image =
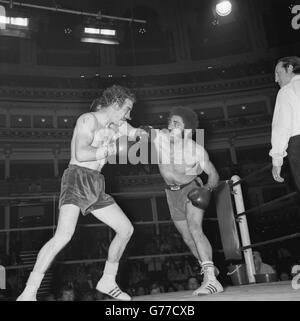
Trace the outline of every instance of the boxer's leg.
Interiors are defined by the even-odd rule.
[[[201,260],[202,271],[204,274],[204,278],[201,287],[195,291],[194,291],[193,295],[209,294],[221,292],[223,291],[223,288],[216,278],[214,264],[212,260],[212,249],[210,243],[207,238],[203,231],[202,226],[204,211],[197,208],[192,205],[189,201],[186,206],[187,212],[187,224],[190,232],[194,241]]]
[[[196,245],[190,232],[187,221],[185,220],[176,221],[178,220],[174,221],[173,221],[175,226],[181,235],[186,245],[188,246],[192,253],[199,262],[201,266],[201,261],[197,250]]]
[[[104,272],[102,277],[98,283],[96,288],[101,292],[109,295],[116,299],[123,300],[131,300],[130,296],[124,292],[120,290],[115,280],[118,269],[119,261],[131,236],[133,232],[133,227],[131,223],[121,209],[117,204],[113,204],[104,208],[93,211],[92,214],[98,219],[106,224],[114,230],[116,234],[109,247],[107,260],[105,264]]]
[[[201,268],[202,268],[202,263],[194,240],[189,229],[188,224],[186,220],[175,220],[173,221],[175,226],[180,233],[185,243],[189,248],[194,256],[198,261]],[[219,271],[217,267],[215,265],[215,275],[216,277],[219,275]]]
[[[39,288],[45,273],[47,269],[55,257],[60,251],[71,239],[73,235],[77,222],[80,211],[78,207],[74,205],[69,204],[67,205],[63,205],[60,210],[57,228],[55,234],[41,249],[38,254],[36,263],[29,277],[24,290],[21,295],[17,299],[17,301],[36,301],[36,296],[38,288]]]

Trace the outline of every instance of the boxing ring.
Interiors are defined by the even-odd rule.
[[[267,283],[252,284],[236,286],[229,286],[224,288],[224,292],[212,295],[198,296],[193,296],[190,291],[185,291],[165,293],[133,297],[133,301],[300,301],[300,289],[296,290],[291,286],[291,281],[283,281],[279,282]]]
[[[271,205],[279,203],[283,200],[297,196],[297,192],[293,192],[247,210],[245,210],[241,184],[264,171],[270,169],[270,164],[258,170],[253,172],[242,179],[236,175],[229,180],[220,182],[219,186],[214,192],[214,197],[216,205],[217,218],[204,218],[218,223],[223,247],[222,251],[227,261],[234,260],[240,260],[245,262],[246,272],[248,281],[247,284],[237,285],[224,287],[224,292],[215,295],[199,296],[193,296],[191,291],[185,291],[162,293],[154,295],[133,296],[133,301],[262,301],[266,300],[271,301],[300,301],[300,265],[299,270],[295,270],[296,274],[293,280],[263,283],[257,283],[255,277],[255,270],[252,252],[253,248],[300,237],[300,233],[296,233],[276,238],[266,241],[251,244],[247,220],[247,215],[259,210],[266,208]],[[11,232],[49,230],[54,233],[56,216],[55,209],[57,203],[58,195],[43,196],[53,203],[53,225],[25,228],[6,228],[0,230],[0,234],[5,233],[7,240],[7,251],[9,247],[9,235]],[[191,255],[191,253],[179,253],[136,256],[127,257],[127,259],[138,259],[168,256],[176,256]],[[156,202],[153,198],[164,195],[164,192],[156,191],[154,194],[150,192],[151,200],[151,207],[154,212],[153,216],[157,218],[157,213]],[[105,257],[100,259],[80,260],[70,260],[58,263],[65,264],[104,262]],[[4,267],[5,271],[32,268],[32,264],[27,265],[17,265]],[[150,222],[138,222],[133,225],[146,224],[156,224],[173,223],[170,221]],[[99,224],[85,224],[85,227],[99,227],[105,225],[101,223]],[[15,200],[17,198],[9,197],[4,199],[7,202]],[[41,199],[41,196],[27,196],[31,199]],[[5,273],[2,266],[2,272],[1,276],[5,278]],[[135,191],[133,195],[139,195]],[[140,193],[145,196],[145,192]]]
[[[249,284],[224,287],[224,292],[213,295],[199,296],[193,296],[190,291],[184,291],[134,297],[133,300],[140,301],[300,301],[300,265],[294,270],[295,274],[293,280],[261,283],[256,283],[255,274],[255,268],[253,260],[252,249],[258,247],[300,237],[300,233],[296,233],[276,238],[266,241],[251,244],[247,220],[247,215],[259,210],[266,208],[271,205],[276,204],[286,199],[297,196],[298,192],[293,192],[247,210],[245,209],[241,185],[252,178],[265,171],[270,170],[272,165],[268,164],[257,171],[255,171],[243,178],[236,175],[232,176],[230,180],[221,183],[215,196],[217,203],[219,226],[226,259],[244,259]],[[231,234],[229,238],[227,232],[231,230]],[[221,196],[222,200],[217,198]]]

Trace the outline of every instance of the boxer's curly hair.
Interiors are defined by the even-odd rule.
[[[282,62],[282,64],[283,68],[287,70],[287,69],[289,65],[293,66],[293,73],[296,74],[300,74],[300,58],[296,56],[291,56],[287,57],[284,57],[280,58],[277,62],[277,64],[281,62]]]
[[[193,110],[187,107],[178,106],[171,109],[169,116],[169,120],[172,116],[180,116],[182,119],[186,130],[187,129],[192,129],[193,131],[198,128],[199,124],[198,116],[196,112]]]
[[[93,101],[90,107],[90,111],[97,111],[101,109],[102,108],[106,108],[116,102],[121,106],[123,105],[126,99],[130,99],[134,104],[136,100],[135,94],[133,93],[126,87],[121,86],[117,85],[112,85],[114,86],[109,87],[103,91],[102,96],[95,99]]]

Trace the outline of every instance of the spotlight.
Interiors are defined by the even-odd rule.
[[[81,42],[91,43],[102,44],[118,45],[119,43],[118,39],[117,38],[117,32],[115,29],[109,28],[103,28],[91,26],[89,27],[84,27],[82,36],[81,37]]]
[[[226,16],[230,14],[232,10],[232,5],[230,1],[220,1],[216,6],[216,11],[219,16]]]
[[[64,33],[67,34],[71,34],[72,33],[72,29],[68,27],[67,26],[64,30]]]
[[[25,13],[20,11],[12,10],[11,9],[7,10],[2,6],[0,6],[0,36],[18,37],[23,38],[30,38],[33,30],[32,18],[27,17]]]
[[[82,37],[81,40],[81,42],[91,43],[98,44],[117,45],[119,45],[119,41],[111,39],[107,39],[95,37]]]
[[[116,36],[116,30],[110,29],[100,29],[100,34],[106,36]]]
[[[142,28],[139,28],[138,32],[141,34],[145,34],[146,33],[146,29],[144,27],[140,27]]]

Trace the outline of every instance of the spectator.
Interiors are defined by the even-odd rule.
[[[188,290],[192,290],[193,291],[197,289],[200,285],[196,277],[189,277],[188,281],[187,282],[187,288]]]
[[[60,289],[58,297],[58,301],[75,301],[75,295],[74,288],[68,284],[69,285],[65,285]]]
[[[169,284],[167,288],[167,291],[165,292],[176,292],[176,289],[174,285],[173,284]]]
[[[174,286],[177,292],[178,291],[184,291],[185,289],[183,284],[179,282],[174,282]]]
[[[103,301],[104,299],[104,294],[98,291],[97,290],[94,297],[94,301]]]
[[[44,301],[57,301],[55,295],[52,293],[48,294],[44,299]]]
[[[163,291],[162,287],[157,283],[156,282],[151,285],[151,289],[150,294],[152,295],[156,294],[164,292]]]
[[[136,294],[138,296],[146,295],[147,293],[145,288],[141,285],[140,285],[137,287]]]
[[[89,290],[87,290],[83,292],[81,299],[81,301],[94,301],[94,295],[93,291]],[[98,290],[97,292],[99,292]]]
[[[282,272],[279,277],[280,281],[286,281],[290,279],[290,277],[288,273],[286,272]]]
[[[263,274],[272,273],[276,273],[276,272],[273,267],[265,263],[263,263],[260,252],[254,250],[253,255],[254,262],[256,274]]]

